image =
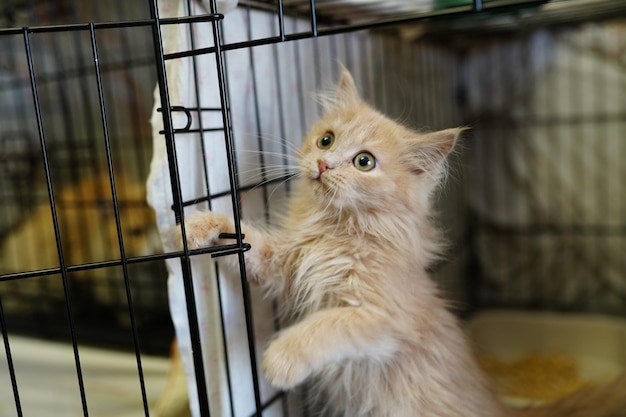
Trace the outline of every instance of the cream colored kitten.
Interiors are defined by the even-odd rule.
[[[334,99],[328,106],[325,116],[313,126],[300,151],[300,182],[291,198],[282,227],[266,232],[242,223],[242,230],[252,249],[245,256],[248,279],[272,294],[295,323],[279,332],[264,353],[262,368],[269,382],[278,388],[290,389],[310,378],[315,388],[328,398],[330,412],[347,417],[472,416],[503,416],[507,414],[477,366],[456,319],[447,309],[426,269],[437,258],[441,248],[441,240],[431,221],[431,198],[446,172],[445,159],[463,129],[452,129],[426,134],[416,133],[390,120],[370,107],[360,99],[349,72],[344,71]],[[199,212],[187,216],[185,223],[189,248],[230,243],[218,237],[221,232],[234,233],[233,220],[226,216]],[[236,267],[237,257],[227,256],[231,265]]]

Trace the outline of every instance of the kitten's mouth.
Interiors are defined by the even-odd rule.
[[[318,183],[321,185],[324,185],[325,183],[324,179],[322,177],[322,173],[315,172],[317,173],[313,173],[310,178],[311,178],[313,182]]]
[[[322,174],[324,173],[316,173],[312,175],[312,179],[315,181],[322,183]]]

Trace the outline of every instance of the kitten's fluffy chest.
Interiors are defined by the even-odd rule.
[[[317,233],[289,228],[283,231],[282,248],[278,251],[286,280],[283,295],[295,315],[301,315],[324,308],[351,305],[359,305],[362,301],[363,278],[367,271],[367,260],[371,251],[365,242],[353,236],[330,229],[318,229]]]

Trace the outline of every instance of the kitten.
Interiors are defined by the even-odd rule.
[[[431,220],[431,198],[446,174],[446,160],[463,128],[423,134],[414,132],[388,119],[361,100],[349,73],[344,70],[334,98],[327,106],[325,115],[313,126],[299,153],[300,167],[299,183],[289,201],[286,215],[280,228],[264,231],[243,223],[241,229],[252,248],[245,254],[247,278],[278,299],[283,310],[295,323],[279,332],[264,352],[262,367],[267,380],[277,388],[290,389],[310,378],[316,391],[324,394],[331,412],[345,417],[474,416],[505,416],[509,412],[499,402],[494,391],[477,366],[463,333],[427,272],[428,266],[441,255],[442,241]],[[189,248],[233,243],[219,238],[220,233],[234,233],[233,219],[219,214],[196,211],[184,219]],[[225,261],[236,268],[237,257],[228,256]]]

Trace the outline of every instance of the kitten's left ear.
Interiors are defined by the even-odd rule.
[[[430,171],[444,163],[447,157],[453,149],[459,136],[469,128],[453,128],[419,135],[410,143],[409,156],[411,165],[414,173],[419,174]]]

